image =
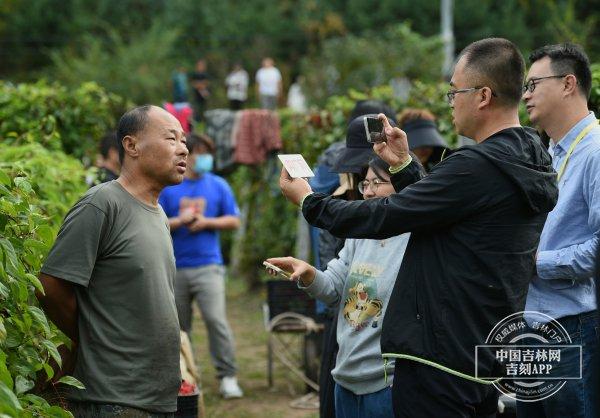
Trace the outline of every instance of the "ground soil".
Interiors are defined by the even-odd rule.
[[[195,359],[201,371],[205,408],[207,418],[318,418],[318,411],[314,409],[310,410],[295,409],[290,406],[291,402],[305,394],[305,385],[301,380],[290,373],[282,364],[275,362],[274,388],[268,388],[267,375],[267,347],[268,335],[265,329],[262,306],[266,298],[264,291],[248,292],[243,281],[228,278],[227,291],[227,315],[236,340],[236,350],[239,369],[239,383],[246,395],[241,399],[233,400],[223,400],[219,394],[219,383],[215,375],[215,371],[210,360],[206,330],[196,307],[192,336]],[[287,341],[293,352],[301,352],[301,337],[287,336]]]

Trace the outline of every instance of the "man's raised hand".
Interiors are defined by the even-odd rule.
[[[288,171],[283,167],[281,173],[280,179],[279,181],[279,185],[284,196],[294,204],[299,205],[304,197],[312,192],[311,188],[307,181],[301,178],[296,178],[294,179],[290,177]]]
[[[384,142],[374,144],[373,149],[378,155],[392,167],[396,167],[405,163],[409,158],[409,148],[406,133],[399,128],[390,126],[387,117],[383,114],[379,114],[378,117],[383,123],[386,141]]]

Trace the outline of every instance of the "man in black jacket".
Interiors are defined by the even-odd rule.
[[[517,112],[523,81],[524,61],[516,46],[506,39],[492,38],[472,43],[462,52],[454,72],[448,97],[458,133],[475,140],[478,145],[463,147],[433,168],[428,176],[420,180],[418,166],[409,156],[406,135],[399,129],[391,127],[383,115],[387,142],[375,145],[374,150],[392,166],[392,181],[396,190],[401,191],[386,198],[357,202],[336,201],[324,195],[312,193],[306,182],[300,179],[291,180],[284,170],[279,184],[286,197],[301,207],[308,222],[341,237],[382,239],[406,232],[412,233],[384,321],[381,345],[385,357],[396,360],[393,390],[394,413],[400,417],[440,417],[493,416],[497,407],[498,392],[487,381],[475,378],[475,346],[484,343],[489,332],[503,318],[524,308],[528,285],[535,268],[534,258],[540,234],[548,212],[554,207],[557,199],[556,175],[552,169],[550,158],[534,131],[520,126]],[[493,358],[479,356],[478,376],[493,376],[496,365]]]

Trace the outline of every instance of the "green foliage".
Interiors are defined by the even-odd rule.
[[[0,327],[0,415],[14,417],[71,417],[69,413],[33,394],[32,390],[39,379],[48,380],[55,375],[49,361],[61,362],[57,347],[70,342],[46,317],[39,307],[33,291],[44,291],[37,277],[42,263],[53,242],[63,218],[72,205],[86,190],[86,172],[81,162],[73,156],[91,155],[96,149],[96,140],[110,127],[114,126],[114,114],[123,101],[92,84],[85,84],[71,92],[61,85],[40,82],[32,85],[0,83]],[[61,384],[80,385],[74,378],[64,378]],[[74,155],[66,155],[63,150]]]
[[[569,0],[562,2],[547,1],[548,7],[551,12],[551,18],[549,19],[548,26],[554,37],[555,42],[570,42],[579,44],[588,49],[588,53],[592,53],[591,49],[594,32],[597,28],[597,24],[598,18],[597,14],[589,13],[585,15],[580,19],[577,14],[577,2],[574,0]]]
[[[59,151],[51,151],[39,144],[35,143],[21,146],[0,146],[0,167],[8,168],[14,176],[25,175],[32,180],[28,183],[35,194],[36,204],[36,210],[48,217],[51,225],[54,229],[58,228],[63,218],[76,200],[86,191],[86,171],[81,162]]]
[[[147,102],[157,103],[169,97],[168,84],[170,71],[183,65],[189,68],[198,57],[207,58],[211,84],[210,107],[226,106],[225,88],[222,82],[234,61],[241,61],[251,75],[258,69],[262,56],[274,56],[284,76],[285,86],[300,69],[303,57],[309,56],[308,62],[318,61],[322,56],[348,54],[347,63],[358,61],[357,74],[360,84],[337,86],[336,73],[323,66],[303,66],[310,78],[335,81],[334,85],[318,84],[319,98],[334,94],[342,94],[349,88],[363,88],[381,84],[388,64],[403,65],[404,55],[394,52],[395,44],[388,48],[391,53],[382,63],[376,62],[372,69],[362,68],[379,50],[389,29],[405,23],[424,37],[437,36],[440,31],[440,2],[416,2],[412,0],[331,0],[326,2],[313,0],[269,0],[198,2],[186,0],[95,0],[5,0],[0,2],[0,41],[3,45],[0,75],[15,80],[28,80],[55,75],[73,85],[83,80],[92,80],[140,104]],[[597,0],[454,0],[454,34],[457,53],[471,41],[491,36],[503,36],[515,42],[525,54],[544,44],[569,41],[582,43],[595,62],[600,58],[600,30]],[[350,39],[368,39],[373,50],[362,43],[335,50],[335,45],[349,45],[341,40],[345,35]],[[441,61],[430,65],[428,56],[418,71],[428,72],[439,67]],[[249,96],[252,103],[254,92],[252,88]]]
[[[60,221],[75,197],[75,190],[82,191],[86,186],[82,180],[84,172],[81,164],[59,151],[45,150],[40,144],[30,144],[23,147],[0,145],[0,230],[0,303],[2,314],[0,318],[0,415],[12,417],[71,417],[69,413],[55,406],[51,406],[43,399],[30,393],[39,377],[43,375],[49,380],[55,375],[50,363],[52,359],[60,365],[61,360],[56,347],[69,343],[67,338],[52,325],[38,305],[33,291],[44,292],[37,277],[41,264],[52,244]],[[74,379],[62,382],[73,385],[81,384]],[[57,176],[53,180],[46,176]]]
[[[408,25],[402,24],[375,32],[368,32],[361,36],[350,35],[324,41],[320,54],[305,60],[303,67],[307,86],[306,90],[312,98],[321,104],[329,95],[339,94],[351,89],[362,91],[384,84],[395,78],[419,79],[423,81],[439,80],[441,78],[442,42],[438,37],[426,38],[412,31]]]
[[[97,152],[98,140],[109,130],[114,129],[116,122],[115,115],[123,113],[126,103],[116,95],[108,93],[95,83],[85,83],[73,89],[54,83],[50,84],[44,81],[33,84],[20,84],[0,83],[0,139],[6,144],[22,144],[39,143],[50,150],[62,150],[79,158],[86,157],[90,158]]]
[[[592,65],[592,87],[589,101],[590,109],[594,111],[597,117],[600,116],[600,63]]]
[[[84,37],[85,49],[77,50],[54,51],[51,55],[56,78],[71,86],[77,85],[83,81],[94,81],[113,92],[138,104],[150,103],[159,104],[168,96],[169,78],[174,66],[169,65],[178,34],[177,30],[167,28],[157,20],[152,26],[129,39],[125,38],[114,29],[106,28],[108,39],[90,35]]]
[[[297,218],[297,209],[282,198],[278,186],[278,169],[276,161],[269,164],[257,167],[241,166],[228,179],[240,204],[242,212],[246,214],[248,220],[243,226],[244,230],[242,238],[231,247],[232,253],[236,254],[233,274],[240,276],[247,282],[250,289],[260,285],[264,270],[261,263],[266,257],[285,254],[289,255],[293,253]]]

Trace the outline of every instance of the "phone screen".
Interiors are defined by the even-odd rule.
[[[365,117],[364,121],[366,134],[368,142],[375,143],[384,142],[386,138],[383,132],[383,123],[380,119],[372,117]]]

